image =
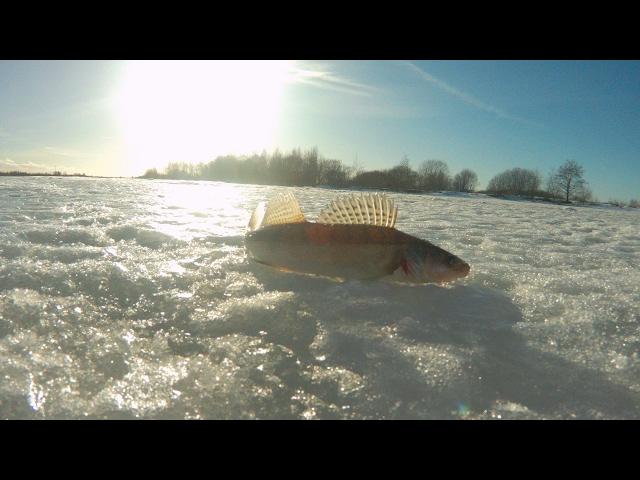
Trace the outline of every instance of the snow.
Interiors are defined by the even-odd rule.
[[[471,276],[448,286],[405,286],[382,281],[338,283],[324,278],[283,273],[249,261],[244,250],[244,230],[254,206],[277,191],[292,190],[312,220],[336,193],[328,189],[255,186],[204,182],[32,177],[0,179],[0,418],[332,418],[505,419],[640,418],[640,214],[637,210],[570,206],[497,199],[482,195],[425,195],[389,193],[399,207],[397,228],[446,248],[471,264]]]

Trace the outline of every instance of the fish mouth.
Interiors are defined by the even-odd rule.
[[[470,265],[465,262],[461,261],[459,263],[452,267],[448,270],[440,273],[441,274],[436,277],[440,277],[436,280],[440,283],[444,283],[451,282],[458,279],[462,278],[467,277],[470,272]]]
[[[465,262],[464,262],[455,270],[459,273],[460,277],[467,277],[470,272],[470,265]]]

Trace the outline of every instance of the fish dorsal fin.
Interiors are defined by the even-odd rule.
[[[258,204],[253,213],[248,224],[248,229],[251,231],[257,230],[262,224],[266,210],[266,202],[263,201]]]
[[[332,201],[329,207],[321,212],[317,220],[318,223],[329,224],[366,224],[371,225],[384,226],[393,228],[397,218],[397,208],[394,204],[393,200],[388,198],[385,194],[353,194],[339,197]]]
[[[252,231],[270,225],[305,222],[305,218],[297,200],[291,192],[284,194],[279,194],[273,197],[267,202],[260,202],[254,211],[248,225],[248,229]]]

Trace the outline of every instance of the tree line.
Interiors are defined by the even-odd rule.
[[[390,168],[366,171],[356,164],[347,167],[341,160],[323,158],[316,148],[304,151],[298,148],[286,153],[276,150],[270,154],[266,152],[249,156],[221,156],[207,163],[194,164],[177,162],[169,163],[162,173],[155,168],[147,170],[142,177],[193,180],[213,180],[226,182],[294,186],[327,186],[339,188],[360,188],[412,192],[426,192],[447,191],[470,192],[478,191],[478,175],[473,171],[466,168],[452,176],[446,161],[432,159],[421,162],[416,170],[411,167],[409,158],[405,155],[398,164]],[[533,196],[559,200],[585,202],[594,201],[592,192],[584,178],[585,169],[574,160],[568,160],[547,175],[545,187],[542,175],[538,171],[521,168],[512,168],[498,174],[491,179],[483,193],[502,195]],[[638,200],[632,200],[628,206],[638,207]]]
[[[65,172],[61,171],[54,171],[50,173],[44,172],[29,172],[14,170],[9,171],[0,171],[0,176],[75,176],[80,176],[84,177],[88,176],[84,173],[77,173],[69,174]]]
[[[192,164],[181,162],[170,163],[161,173],[155,168],[148,169],[142,177],[193,180],[214,180],[227,182],[295,186],[327,186],[339,188],[365,188],[402,191],[439,191],[452,190],[470,192],[475,190],[478,181],[476,173],[468,169],[463,170],[452,177],[445,162],[438,160],[427,160],[421,163],[417,171],[411,168],[409,159],[405,156],[396,166],[386,169],[366,171],[357,165],[347,166],[341,160],[323,158],[316,148],[308,150],[294,149],[287,154],[276,150],[271,154],[265,153],[240,157],[232,155],[221,156],[207,163]]]
[[[546,188],[542,187],[543,179],[538,171],[521,168],[513,168],[505,171],[493,177],[487,187],[487,192],[505,195],[538,196],[546,198],[560,199],[566,202],[572,201],[585,202],[595,201],[592,192],[584,178],[585,171],[583,167],[574,160],[567,160],[559,167],[551,171],[546,179]]]

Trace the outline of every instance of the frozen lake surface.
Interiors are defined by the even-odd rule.
[[[399,208],[398,229],[433,242],[466,260],[472,267],[470,276],[449,286],[403,286],[381,281],[340,283],[322,278],[283,273],[252,262],[245,254],[243,238],[253,207],[278,191],[293,191],[311,221],[336,193],[328,189],[255,186],[202,182],[30,177],[0,179],[0,418],[113,418],[486,419],[640,418],[640,212],[620,209],[582,208],[502,200],[474,195],[464,196],[391,194]]]

